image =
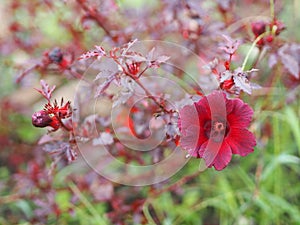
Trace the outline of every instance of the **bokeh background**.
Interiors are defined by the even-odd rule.
[[[199,160],[193,159],[181,170],[167,181],[158,184],[142,187],[126,186],[114,183],[99,176],[84,163],[80,158],[69,166],[52,169],[53,158],[37,144],[41,136],[47,133],[47,129],[39,129],[31,125],[31,114],[42,108],[45,102],[34,88],[38,88],[40,79],[44,79],[58,87],[55,94],[58,98],[73,99],[78,81],[60,68],[30,70],[18,84],[16,81],[22,72],[42,61],[45,53],[58,46],[66,53],[75,57],[72,65],[79,67],[78,71],[85,71],[76,61],[79,56],[96,45],[119,46],[134,38],[170,41],[186,47],[208,61],[219,56],[218,44],[220,35],[224,34],[244,39],[235,62],[238,66],[247,53],[254,39],[251,29],[251,21],[270,21],[270,0],[214,1],[182,1],[110,0],[106,1],[54,0],[2,0],[0,6],[1,27],[0,32],[0,195],[0,224],[173,224],[235,224],[239,225],[270,224],[300,224],[300,92],[300,78],[290,73],[300,64],[300,17],[299,13],[300,1],[296,0],[275,1],[274,14],[287,27],[273,42],[259,49],[255,48],[246,67],[250,68],[254,65],[260,70],[253,80],[263,88],[254,92],[251,96],[245,95],[240,96],[254,109],[254,119],[250,128],[257,138],[257,145],[254,152],[245,158],[235,156],[228,167],[222,171],[210,169],[193,176],[199,169]],[[294,44],[295,51],[293,68],[287,68],[291,65],[275,57],[279,50],[285,43]],[[200,73],[196,65],[190,65],[187,59],[182,61],[193,74]],[[276,58],[275,65],[270,69],[270,60]],[[104,105],[102,114],[110,113]]]

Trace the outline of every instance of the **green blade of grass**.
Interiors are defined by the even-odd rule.
[[[297,145],[299,156],[300,154],[300,127],[299,120],[296,114],[292,109],[293,108],[287,107],[285,111],[286,119],[286,120],[289,124],[292,132],[294,136],[295,141]]]

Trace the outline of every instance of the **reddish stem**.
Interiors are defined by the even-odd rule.
[[[127,72],[127,71],[119,61],[114,57],[111,58],[121,67],[123,72],[124,72],[126,76],[128,76],[134,80],[144,91],[146,93],[147,97],[153,100],[164,112],[169,114],[174,112],[175,111],[171,109],[171,110],[166,109],[164,105],[158,101],[157,100],[144,86],[139,80],[139,76],[146,71],[147,68],[148,70],[148,67],[145,68],[138,77],[136,77]]]
[[[107,19],[100,14],[96,9],[88,7],[85,3],[87,1],[83,0],[77,0],[77,2],[83,9],[83,10],[87,12],[89,16],[90,17],[97,22],[97,23],[111,39],[114,39],[113,36],[108,28],[105,24]]]
[[[150,67],[146,66],[142,72],[137,76],[137,78],[141,78],[139,77]]]
[[[23,78],[29,73],[34,70],[40,67],[41,67],[40,63],[38,63],[34,65],[23,72],[21,74],[16,80],[16,83],[20,83]]]

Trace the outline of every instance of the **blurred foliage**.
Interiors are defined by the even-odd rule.
[[[149,224],[156,224],[156,216],[163,225],[174,225],[178,224],[191,225],[219,224],[224,225],[239,225],[300,224],[300,187],[299,183],[300,173],[300,98],[295,99],[292,104],[276,109],[277,105],[284,104],[289,91],[278,82],[275,90],[266,97],[249,98],[249,104],[254,108],[255,116],[251,129],[257,134],[258,144],[254,152],[245,158],[235,156],[229,167],[222,171],[218,172],[212,169],[206,170],[194,179],[182,184],[174,191],[165,192],[158,196],[152,197],[149,191],[149,187],[141,187],[140,191],[146,199],[143,210]],[[35,224],[31,220],[36,210],[35,205],[28,199],[20,199],[16,193],[11,192],[16,181],[10,179],[19,168],[26,168],[27,163],[37,152],[35,145],[41,133],[45,132],[32,127],[30,119],[32,109],[27,110],[25,106],[7,106],[5,102],[18,88],[14,83],[18,69],[11,66],[26,61],[30,56],[20,49],[0,55],[0,96],[1,100],[0,119],[0,142],[1,146],[0,159],[0,224]],[[61,182],[53,184],[57,190],[54,201],[63,213],[58,218],[52,214],[45,223],[50,224],[109,224],[105,212],[109,206],[105,203],[98,202],[94,203],[92,194],[79,190],[75,184],[66,178],[73,172],[72,165],[59,172],[58,177]],[[79,33],[83,32],[79,18],[74,18],[63,1],[54,1],[55,7],[49,14],[47,6],[39,6],[34,21],[28,15],[28,11],[20,9],[16,15],[4,14],[5,20],[10,21],[12,16],[26,27],[35,27],[41,32],[44,41],[38,49],[34,49],[32,55],[39,55],[45,46],[66,45],[72,38],[58,22],[63,19],[74,20]],[[300,37],[299,22],[299,13],[292,13],[296,17],[291,17],[290,12],[299,8],[299,1],[286,1],[280,16],[287,24],[288,30],[283,35],[292,41],[299,41]],[[199,160],[191,159],[187,165],[175,175],[167,185],[176,182],[183,177],[199,170]],[[91,29],[84,31],[84,46],[93,46],[99,34],[104,32],[92,23]],[[118,0],[119,7],[129,8],[142,7],[148,1],[140,0],[130,1]],[[130,216],[124,221],[131,225],[133,220]],[[25,39],[30,38],[30,33],[25,34],[20,38]],[[267,62],[263,61],[259,68],[267,67]],[[7,5],[13,1],[5,0],[2,4]],[[250,57],[250,63],[254,62],[255,54]],[[246,46],[242,48],[240,52],[248,52]],[[26,157],[18,159],[17,155]],[[46,166],[50,167],[48,160]],[[3,33],[0,38],[5,38]],[[268,75],[269,71],[263,71]],[[269,110],[263,110],[268,106]]]

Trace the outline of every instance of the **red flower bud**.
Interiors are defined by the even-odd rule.
[[[50,117],[48,113],[43,110],[36,112],[32,115],[32,124],[36,127],[43,127],[50,126],[51,122],[52,122],[52,118]]]
[[[266,38],[266,41],[269,43],[273,42],[273,38],[274,39],[272,35],[268,35]]]
[[[60,48],[57,47],[55,48],[48,53],[48,56],[51,61],[55,63],[60,63],[63,59],[63,54]]]
[[[262,21],[259,21],[251,23],[251,25],[252,31],[255,36],[256,37],[257,37],[266,31],[266,23]]]

